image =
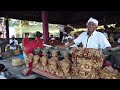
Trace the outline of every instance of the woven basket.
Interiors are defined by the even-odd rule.
[[[15,66],[23,65],[22,59],[20,58],[15,58],[13,59],[12,60],[12,65]]]
[[[21,54],[21,50],[14,50],[14,55],[18,55]]]

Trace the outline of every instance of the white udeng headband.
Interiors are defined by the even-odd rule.
[[[66,37],[72,39],[74,38],[71,36]]]
[[[96,24],[97,27],[98,25],[98,20],[95,19],[91,17],[87,22],[88,23],[86,24],[87,26],[89,22],[92,22]]]

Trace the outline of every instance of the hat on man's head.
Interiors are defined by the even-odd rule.
[[[98,25],[98,20],[95,19],[91,17],[87,22],[88,23],[86,24],[87,26],[89,22],[92,22],[96,24],[97,27]]]
[[[69,38],[72,39],[74,38],[71,36],[66,37],[69,39]]]

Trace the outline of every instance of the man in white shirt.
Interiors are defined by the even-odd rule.
[[[18,41],[14,39],[16,38],[14,37],[16,36],[12,35],[12,39],[10,39],[10,50],[17,50],[18,45]]]
[[[109,42],[106,38],[104,34],[100,32],[96,31],[96,30],[98,26],[98,20],[94,19],[95,18],[90,18],[87,23],[86,26],[87,24],[88,31],[82,33],[73,41],[68,44],[63,48],[65,48],[77,43],[82,43],[83,47],[86,48],[91,48],[100,49],[104,49],[108,50],[111,49],[111,46]]]
[[[67,45],[73,40],[73,37],[72,36],[68,36],[67,38],[67,42],[64,44]],[[73,44],[75,45],[71,45],[70,47],[78,47],[77,44]]]

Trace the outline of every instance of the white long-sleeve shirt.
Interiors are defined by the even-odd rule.
[[[104,34],[100,32],[96,31],[95,30],[89,38],[89,34],[88,36],[87,32],[84,32],[79,35],[74,41],[74,43],[82,43],[83,47],[86,48],[90,48],[101,49],[105,49],[107,47],[111,47],[110,43],[109,42],[106,38]]]

